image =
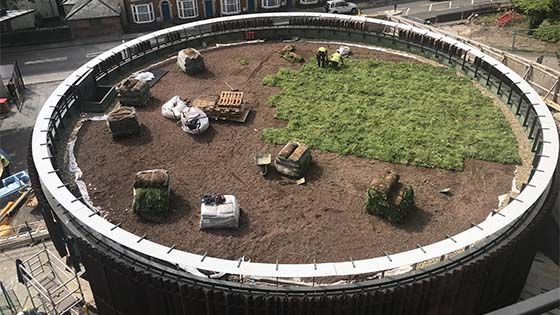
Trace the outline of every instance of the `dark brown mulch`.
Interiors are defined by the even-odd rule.
[[[179,71],[174,64],[166,67],[170,72],[152,88],[153,97],[147,108],[137,108],[144,135],[113,141],[104,122],[87,122],[80,132],[76,150],[77,159],[95,204],[105,211],[112,222],[123,222],[122,227],[138,235],[147,234],[149,239],[170,246],[174,244],[180,249],[222,258],[236,259],[242,256],[255,262],[303,263],[362,259],[415,248],[417,244],[426,245],[469,228],[471,222],[481,222],[498,204],[498,195],[509,192],[515,167],[467,159],[463,173],[407,166],[314,151],[311,168],[306,175],[307,185],[297,186],[294,182],[273,172],[265,179],[260,175],[254,161],[256,152],[271,152],[274,156],[283,147],[262,143],[261,134],[262,128],[283,126],[285,122],[274,120],[274,109],[266,106],[267,97],[279,90],[261,85],[263,76],[277,72],[280,67],[296,67],[280,57],[277,51],[286,45],[279,42],[211,50],[203,53],[209,72],[202,75],[190,77]],[[194,137],[184,133],[177,124],[162,117],[160,107],[175,94],[188,99],[203,95],[217,95],[228,88],[224,81],[244,92],[246,100],[253,111],[245,124],[214,122],[205,134]],[[408,217],[402,225],[395,226],[377,217],[366,214],[362,208],[367,187],[375,177],[383,175],[389,169],[401,174],[401,182],[415,187],[417,211]],[[170,171],[173,214],[162,224],[145,223],[131,212],[133,176],[139,170],[163,168]],[[235,194],[242,208],[241,224],[238,230],[199,231],[200,198],[206,193]],[[403,61],[403,57],[361,49],[354,49],[355,57]],[[296,43],[297,52],[309,61],[318,45]],[[450,187],[452,194],[447,197],[425,182],[425,178],[439,188]],[[240,65],[239,58],[248,59],[249,65]]]

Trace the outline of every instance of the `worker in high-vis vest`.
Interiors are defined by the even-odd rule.
[[[338,69],[343,65],[343,59],[341,54],[337,51],[331,55],[328,61],[330,65]]]
[[[323,47],[319,47],[316,53],[316,57],[318,66],[322,68],[326,67],[327,61],[327,57],[328,53],[327,48]]]
[[[9,160],[7,155],[4,151],[0,149],[0,162],[2,166],[3,170],[2,169],[2,174],[0,179],[2,179],[11,175],[9,166],[10,164],[10,160]]]

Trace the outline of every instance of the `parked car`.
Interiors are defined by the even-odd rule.
[[[358,13],[358,9],[356,4],[351,2],[347,2],[343,0],[333,0],[331,1],[327,1],[324,8],[326,13],[335,13],[333,14],[341,13],[339,14],[349,13],[353,15],[355,15]]]

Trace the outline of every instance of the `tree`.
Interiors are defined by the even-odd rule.
[[[528,15],[530,20],[529,19],[530,28],[535,29],[546,19],[553,21],[557,20],[559,15],[560,9],[560,5],[558,0],[513,0],[514,5]]]

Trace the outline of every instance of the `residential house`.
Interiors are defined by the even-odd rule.
[[[75,5],[77,1],[75,0],[64,0],[62,3],[63,8],[64,12],[65,17],[66,16],[70,13],[72,9]]]
[[[115,34],[119,34],[123,32],[121,13],[121,6],[118,0],[76,0],[74,4],[66,15],[66,20],[70,27],[75,38],[86,36],[94,36]],[[71,5],[67,2],[64,3],[66,9]]]
[[[127,23],[126,27],[127,31],[141,31],[154,29],[172,25],[186,23],[214,15],[214,10],[212,4],[212,0],[124,0],[124,11]]]
[[[5,2],[7,10],[26,10],[31,9],[35,10],[35,14],[37,19],[39,20],[43,19],[58,18],[62,15],[61,8],[59,0],[6,0]]]
[[[124,0],[123,6],[123,10],[126,16],[125,29],[132,32],[150,30],[193,21],[201,19],[247,13],[285,11],[295,7],[302,7],[319,4],[319,0]]]
[[[5,33],[22,30],[29,29],[33,29],[35,26],[35,17],[33,9],[26,9],[24,10],[13,10],[1,11],[0,13],[5,13],[4,15],[0,15],[0,33]]]

